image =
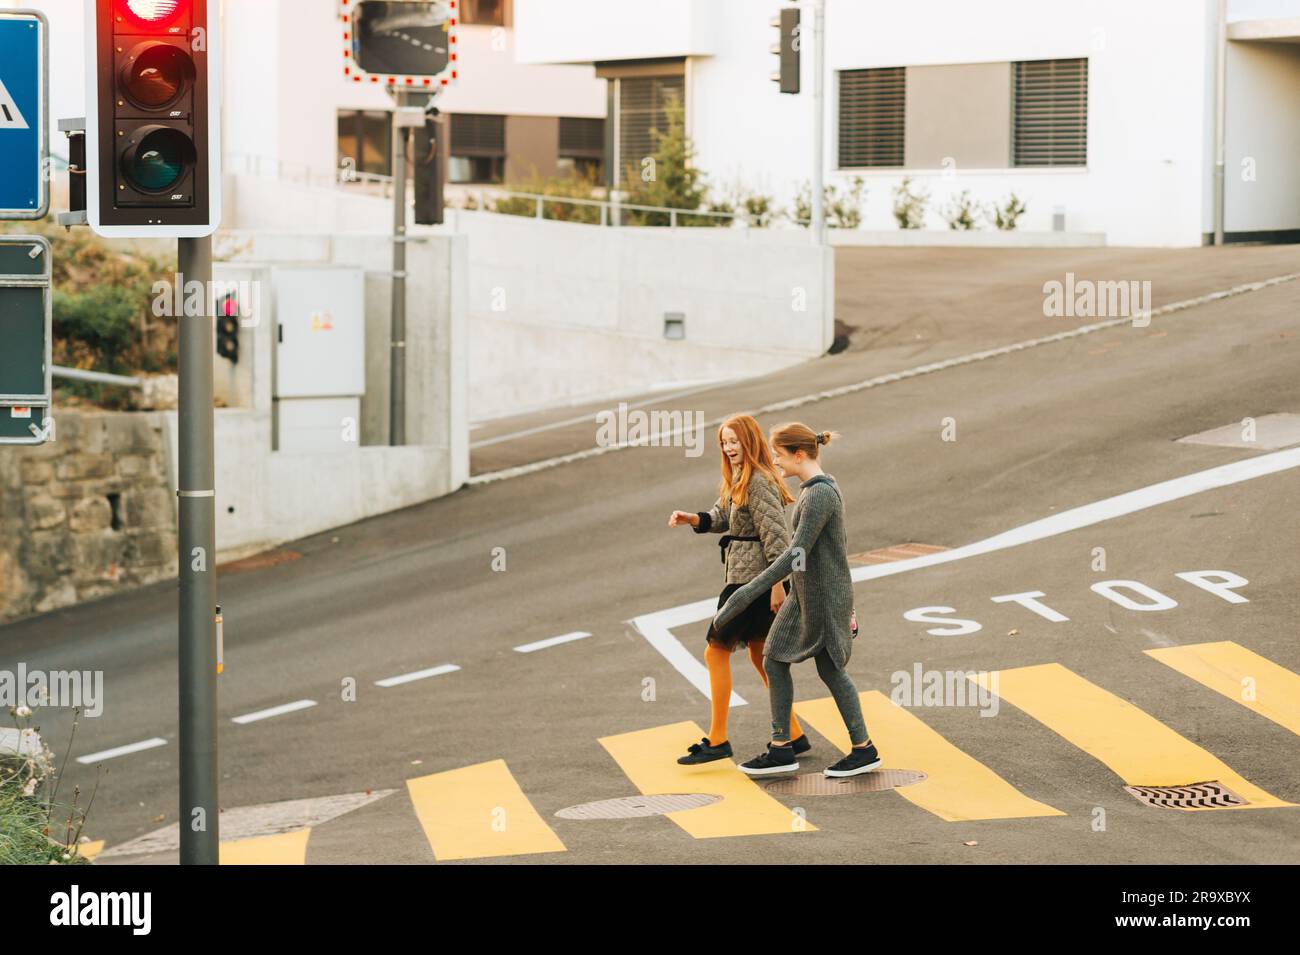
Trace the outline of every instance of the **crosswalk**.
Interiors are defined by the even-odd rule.
[[[1115,792],[1194,786],[1214,782],[1234,793],[1243,804],[1204,806],[1162,802],[1145,810],[1160,813],[1290,808],[1294,806],[1245,778],[1222,759],[1128,701],[1057,662],[968,675],[971,679],[1102,765],[1117,778]],[[695,722],[685,721],[595,739],[627,784],[627,795],[644,797],[701,794],[719,797],[712,803],[635,821],[634,825],[673,826],[695,840],[760,836],[799,836],[820,831],[815,799],[809,812],[793,797],[779,798],[727,759],[696,766],[679,766],[675,758],[704,733]],[[503,758],[409,779],[405,794],[436,862],[566,853],[565,827],[590,824],[539,811]],[[896,705],[883,693],[871,689],[860,694],[866,724],[886,760],[883,768],[918,771],[925,778],[875,798],[898,798],[943,823],[1064,816],[1066,811],[1020,789],[981,759],[947,739],[916,712]],[[1148,658],[1300,736],[1300,675],[1231,641],[1147,650]],[[223,842],[222,864],[305,864],[313,828]],[[796,712],[808,730],[846,753],[851,745],[832,698],[796,702]],[[978,719],[966,743],[988,753],[995,764],[1004,756],[996,720]]]

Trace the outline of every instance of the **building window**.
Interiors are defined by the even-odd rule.
[[[1023,61],[1013,63],[1012,109],[1013,113],[1013,166],[1085,166],[1087,161],[1087,58]]]
[[[902,167],[904,163],[906,99],[906,74],[904,66],[843,71],[839,75],[839,137],[838,160],[840,168],[887,167]]]
[[[392,113],[385,111],[353,111],[338,112],[338,166],[341,172],[367,173],[377,175],[391,175],[392,143]]]
[[[450,118],[450,144],[448,168],[448,181],[454,183],[496,184],[504,181],[505,165],[505,117],[500,115],[472,114],[453,114]]]
[[[461,0],[462,22],[468,25],[482,25],[507,27],[511,25],[511,0]]]
[[[561,174],[569,174],[598,181],[603,168],[605,121],[601,119],[560,117],[559,124],[558,169]]]
[[[666,135],[669,128],[667,108],[674,101],[685,109],[685,83],[683,74],[666,76],[630,76],[619,79],[619,133],[618,153],[621,167],[617,171],[622,186],[627,187],[628,166],[633,167],[633,174],[639,175],[642,161],[655,152],[656,142],[652,129]]]

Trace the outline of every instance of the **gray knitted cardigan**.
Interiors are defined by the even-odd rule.
[[[713,533],[737,537],[759,537],[758,541],[731,541],[725,551],[725,584],[745,584],[758,575],[790,545],[790,533],[786,522],[785,507],[778,487],[762,473],[753,472],[750,479],[746,504],[738,506],[729,501],[725,507],[720,497],[708,512],[698,512],[699,524],[694,530],[698,533]]]
[[[761,573],[735,592],[712,620],[718,631],[785,576],[791,576],[792,590],[777,615],[767,636],[765,654],[778,661],[793,663],[810,658],[825,648],[836,665],[843,668],[851,657],[851,617],[853,609],[853,587],[848,563],[842,499],[835,480],[827,475],[818,475],[805,482],[793,513],[793,543]]]

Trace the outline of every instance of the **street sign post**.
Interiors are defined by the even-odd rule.
[[[35,220],[45,218],[49,207],[48,143],[48,24],[43,14],[34,10],[0,11],[0,219]]]
[[[51,438],[52,371],[51,246],[42,236],[0,236],[0,445],[41,445]]]

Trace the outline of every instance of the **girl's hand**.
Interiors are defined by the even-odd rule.
[[[779,611],[786,598],[786,594],[784,588],[780,582],[771,589],[770,604],[771,612],[775,614]]]
[[[699,526],[699,518],[697,514],[678,510],[673,512],[668,521],[668,526],[671,527],[687,525],[693,527]]]

